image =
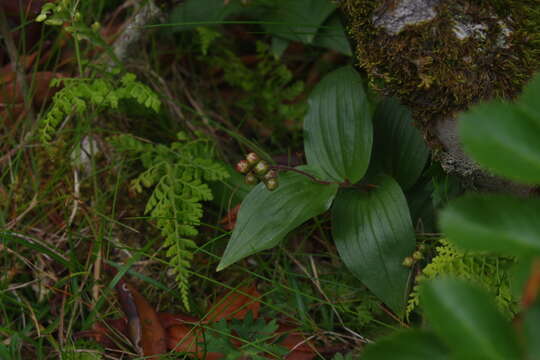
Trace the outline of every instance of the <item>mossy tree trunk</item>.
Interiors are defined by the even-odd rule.
[[[522,87],[540,65],[540,7],[537,0],[342,0],[339,5],[347,20],[349,34],[354,46],[358,66],[366,73],[371,85],[384,95],[397,96],[401,102],[411,108],[417,125],[423,130],[426,140],[447,172],[459,175],[478,186],[494,189],[510,189],[506,181],[492,177],[479,169],[461,150],[456,132],[456,115],[476,102],[494,98],[510,99],[518,95]],[[524,191],[520,186],[512,186],[513,191]]]

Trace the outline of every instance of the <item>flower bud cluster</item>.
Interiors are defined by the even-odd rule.
[[[249,185],[254,185],[262,180],[269,191],[275,190],[279,185],[277,178],[278,174],[276,170],[270,169],[270,165],[265,161],[260,159],[260,158],[256,153],[252,152],[247,154],[245,159],[239,161],[236,165],[236,170],[245,175],[245,183]]]
[[[424,259],[424,252],[426,251],[426,247],[423,243],[417,247],[417,249],[409,256],[405,257],[402,263],[403,266],[407,267],[411,267],[417,262],[423,259]]]

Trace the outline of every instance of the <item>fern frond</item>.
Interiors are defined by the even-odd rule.
[[[508,257],[490,256],[482,254],[461,252],[445,239],[441,239],[440,244],[436,249],[436,255],[428,265],[422,270],[422,274],[418,283],[414,286],[409,298],[406,313],[408,314],[418,306],[419,302],[419,288],[423,281],[445,275],[449,275],[473,282],[483,287],[495,296],[496,302],[500,310],[509,317],[513,315],[517,309],[516,299],[512,296],[510,285],[510,277],[507,269],[514,263],[513,259]]]
[[[194,250],[197,246],[193,239],[198,233],[197,228],[203,215],[202,201],[212,200],[212,193],[205,181],[218,181],[229,177],[227,170],[220,164],[211,159],[212,153],[207,141],[197,140],[190,142],[175,142],[169,146],[146,144],[126,134],[110,138],[110,142],[117,150],[137,154],[141,158],[145,171],[132,181],[132,187],[140,193],[143,187],[154,188],[146,204],[145,213],[152,218],[164,237],[164,247],[170,264],[174,270],[184,305],[189,309],[189,270]],[[183,139],[180,133],[178,138]]]
[[[137,81],[134,74],[128,73],[122,77],[119,81],[112,78],[97,78],[93,79],[75,78],[65,78],[59,79],[52,84],[55,86],[62,84],[65,86],[53,96],[52,107],[43,118],[40,130],[40,140],[45,143],[50,142],[59,125],[65,120],[67,116],[73,114],[82,115],[91,109],[96,112],[101,112],[108,109],[117,109],[120,101],[132,99],[144,106],[157,112],[159,111],[160,101],[156,93],[152,91],[149,87]]]

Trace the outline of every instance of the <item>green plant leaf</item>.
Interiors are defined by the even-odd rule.
[[[402,105],[394,98],[387,98],[378,105],[373,120],[374,133],[373,158],[370,165],[378,167],[382,171],[396,179],[403,189],[407,190],[416,183],[421,174],[427,160],[429,153],[428,149],[419,130],[414,127],[411,113],[408,108]]]
[[[524,199],[503,195],[484,195],[470,194],[449,202],[449,206],[442,212],[440,221],[443,232],[447,234],[449,239],[463,249],[479,251],[490,251],[516,255],[525,255],[540,254],[540,224],[538,214],[540,214],[540,199]]]
[[[266,249],[274,247],[292,230],[307,220],[324,212],[330,207],[338,188],[337,184],[326,185],[316,183],[305,176],[290,172],[280,175],[279,179],[280,185],[275,191],[268,191],[262,183],[257,185],[246,197],[241,206],[233,233],[218,267],[218,271],[245,257]]]
[[[322,25],[313,41],[313,45],[335,50],[348,56],[352,56],[352,50],[345,33],[345,30],[341,22],[339,14],[336,12],[327,19]]]
[[[529,356],[528,360],[529,359],[538,359],[540,355],[540,341],[537,340],[540,334],[540,303],[537,299],[537,302],[525,312],[523,324],[525,336],[525,340]]]
[[[227,4],[222,0],[187,0],[174,8],[170,15],[169,22],[174,25],[170,31],[175,32],[183,31],[193,29],[200,26],[215,26],[228,17],[234,14],[241,12],[242,8],[240,0],[232,0]]]
[[[273,35],[281,37],[289,40],[298,41],[309,44],[312,43],[320,27],[323,23],[330,15],[336,9],[334,4],[327,0],[274,0],[273,5],[265,17],[266,23],[263,24],[264,29]]]
[[[459,131],[466,152],[470,154],[473,159],[494,173],[522,183],[531,184],[540,184],[540,132],[540,111],[538,101],[540,94],[540,76],[537,76],[526,88],[522,96],[514,104],[496,101],[474,106],[468,111],[460,116]]]
[[[458,359],[485,359],[498,360],[521,359],[520,352],[515,335],[510,325],[498,311],[492,299],[486,292],[460,280],[442,277],[425,283],[420,290],[420,299],[430,325],[440,337],[448,343],[456,353]]]
[[[379,177],[376,188],[367,192],[354,189],[341,190],[335,200],[332,213],[332,232],[339,253],[345,264],[352,272],[358,278],[378,297],[396,313],[402,315],[407,293],[409,273],[409,269],[403,266],[402,262],[405,257],[411,255],[415,246],[415,237],[405,197],[396,181],[387,175]]]
[[[417,360],[421,359],[438,360],[449,359],[448,352],[446,348],[435,335],[425,332],[417,330],[410,330],[396,333],[380,340],[373,344],[368,345],[362,357],[362,360],[385,360],[389,359],[396,360]]]
[[[334,71],[324,77],[309,97],[309,109],[304,121],[305,150],[307,159],[309,165],[321,169],[326,178],[341,182],[347,180],[352,183],[359,181],[366,172],[369,162],[373,140],[372,113],[370,105],[359,74],[350,66],[345,66]]]

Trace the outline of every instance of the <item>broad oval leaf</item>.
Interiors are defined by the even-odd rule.
[[[341,182],[347,180],[352,183],[359,181],[366,172],[369,162],[373,140],[372,111],[359,74],[350,65],[336,70],[325,76],[313,91],[308,100],[309,109],[304,121],[304,138],[306,157],[309,165],[321,169],[327,179]]]
[[[313,42],[313,45],[330,49],[335,50],[347,56],[352,56],[352,50],[339,14],[336,12],[329,17],[321,27],[316,36]]]
[[[387,98],[378,105],[373,119],[374,135],[373,157],[370,166],[377,166],[380,170],[396,179],[403,189],[407,190],[416,183],[421,174],[429,155],[429,151],[419,130],[413,125],[413,121],[411,113],[409,109],[401,104],[394,98]]]
[[[497,309],[492,299],[486,292],[460,280],[449,278],[439,278],[432,281],[427,282],[420,288],[420,299],[430,325],[442,339],[450,345],[459,359],[481,359],[500,360],[521,359],[520,352],[515,335],[509,323]]]
[[[355,189],[341,190],[334,202],[332,213],[332,232],[339,253],[346,266],[377,296],[395,312],[399,315],[403,313],[408,287],[409,269],[402,265],[403,259],[414,251],[415,243],[415,237],[406,200],[397,182],[388,176],[381,176],[375,189],[367,192]]]
[[[176,32],[190,30],[200,26],[215,26],[220,24],[228,17],[242,12],[243,6],[239,0],[233,0],[229,2],[225,2],[222,0],[187,0],[175,7],[170,14],[169,23],[174,26],[170,28],[170,32]]]
[[[336,8],[334,4],[327,0],[275,0],[267,3],[272,5],[267,9],[263,24],[264,29],[269,33],[289,40],[298,41],[311,44],[320,30],[319,29],[324,22]]]
[[[495,101],[475,106],[460,116],[459,131],[466,152],[470,154],[473,159],[494,173],[522,183],[531,184],[540,184],[540,112],[538,101],[540,94],[540,76],[536,76],[532,83],[527,86],[523,96],[518,99],[516,103],[510,103]]]
[[[368,345],[362,356],[361,360],[417,360],[421,359],[438,360],[442,360],[449,359],[448,352],[446,348],[435,335],[419,330],[409,330],[407,331],[399,332],[387,337],[383,338],[375,343]]]
[[[470,194],[454,200],[445,208],[440,217],[440,221],[443,232],[447,234],[449,239],[463,249],[478,251],[490,251],[516,255],[523,255],[540,254],[540,199],[522,199],[504,195],[486,195]]]
[[[218,267],[218,271],[243,258],[258,252],[275,246],[292,230],[307,220],[328,210],[331,205],[338,188],[337,184],[328,185],[315,183],[305,176],[296,173],[290,172],[280,175],[279,179],[280,185],[275,191],[268,191],[262,183],[257,185],[246,197],[241,206],[233,233]]]

